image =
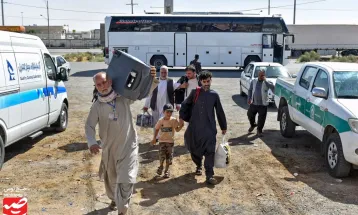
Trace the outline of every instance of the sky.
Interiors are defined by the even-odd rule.
[[[81,31],[86,31],[100,28],[100,23],[104,23],[105,16],[125,14],[131,14],[131,6],[127,5],[132,0],[48,0],[49,4],[49,9],[50,25],[66,25],[66,29]],[[357,0],[296,0],[297,4],[296,20],[296,24],[358,24],[358,7]],[[174,11],[186,12],[187,11],[203,12],[214,11],[226,12],[237,11],[243,11],[246,13],[259,13],[262,15],[268,15],[268,0],[174,0]],[[22,25],[22,16],[23,16],[23,26],[34,25],[47,25],[47,21],[46,0],[4,0],[4,13],[5,25]],[[293,24],[293,10],[294,0],[271,0],[271,14],[281,14],[287,24]],[[152,12],[163,12],[164,0],[134,0],[138,5],[134,7],[134,14],[144,14],[144,10]],[[79,12],[77,11],[86,11],[92,13]],[[61,11],[63,10],[76,10],[74,11]]]

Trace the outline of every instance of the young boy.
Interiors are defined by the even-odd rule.
[[[153,137],[152,144],[155,145],[156,143],[156,138],[159,132],[159,146],[160,144],[159,155],[160,165],[157,171],[157,177],[160,177],[162,175],[164,162],[166,159],[166,165],[164,175],[165,179],[170,177],[169,167],[172,163],[173,156],[174,138],[175,131],[178,132],[181,130],[184,125],[182,124],[180,125],[177,119],[172,116],[173,110],[173,106],[170,104],[166,104],[163,108],[164,116],[158,122],[155,127],[155,133]]]

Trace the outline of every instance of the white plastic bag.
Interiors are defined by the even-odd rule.
[[[225,168],[229,165],[230,161],[231,152],[230,149],[229,145],[225,140],[225,134],[222,139],[222,142],[218,147],[215,154],[215,167],[218,168]]]

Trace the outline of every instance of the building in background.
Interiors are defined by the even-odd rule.
[[[100,39],[100,29],[93,29],[95,30],[91,30],[91,39]]]
[[[26,29],[26,33],[37,36],[43,40],[49,39],[48,38],[48,26],[40,26],[34,25],[32,26],[26,26],[25,29]],[[65,39],[66,37],[66,31],[63,26],[49,26],[50,32],[50,39]]]
[[[173,1],[175,0],[164,0],[164,14],[172,14],[174,10],[174,6]]]
[[[103,47],[105,46],[105,25],[106,24],[102,23],[100,25],[100,42]]]
[[[90,35],[92,35],[91,32],[92,31],[83,31],[82,33],[81,31],[82,37],[82,39],[91,39],[92,36]]]

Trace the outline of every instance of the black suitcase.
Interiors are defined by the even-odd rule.
[[[120,95],[128,99],[133,100],[140,100],[148,96],[153,80],[153,78],[150,74],[150,67],[143,62],[133,56],[121,51],[116,50],[113,55],[112,59],[107,70],[108,77],[112,79],[113,84],[112,85],[113,89]]]

